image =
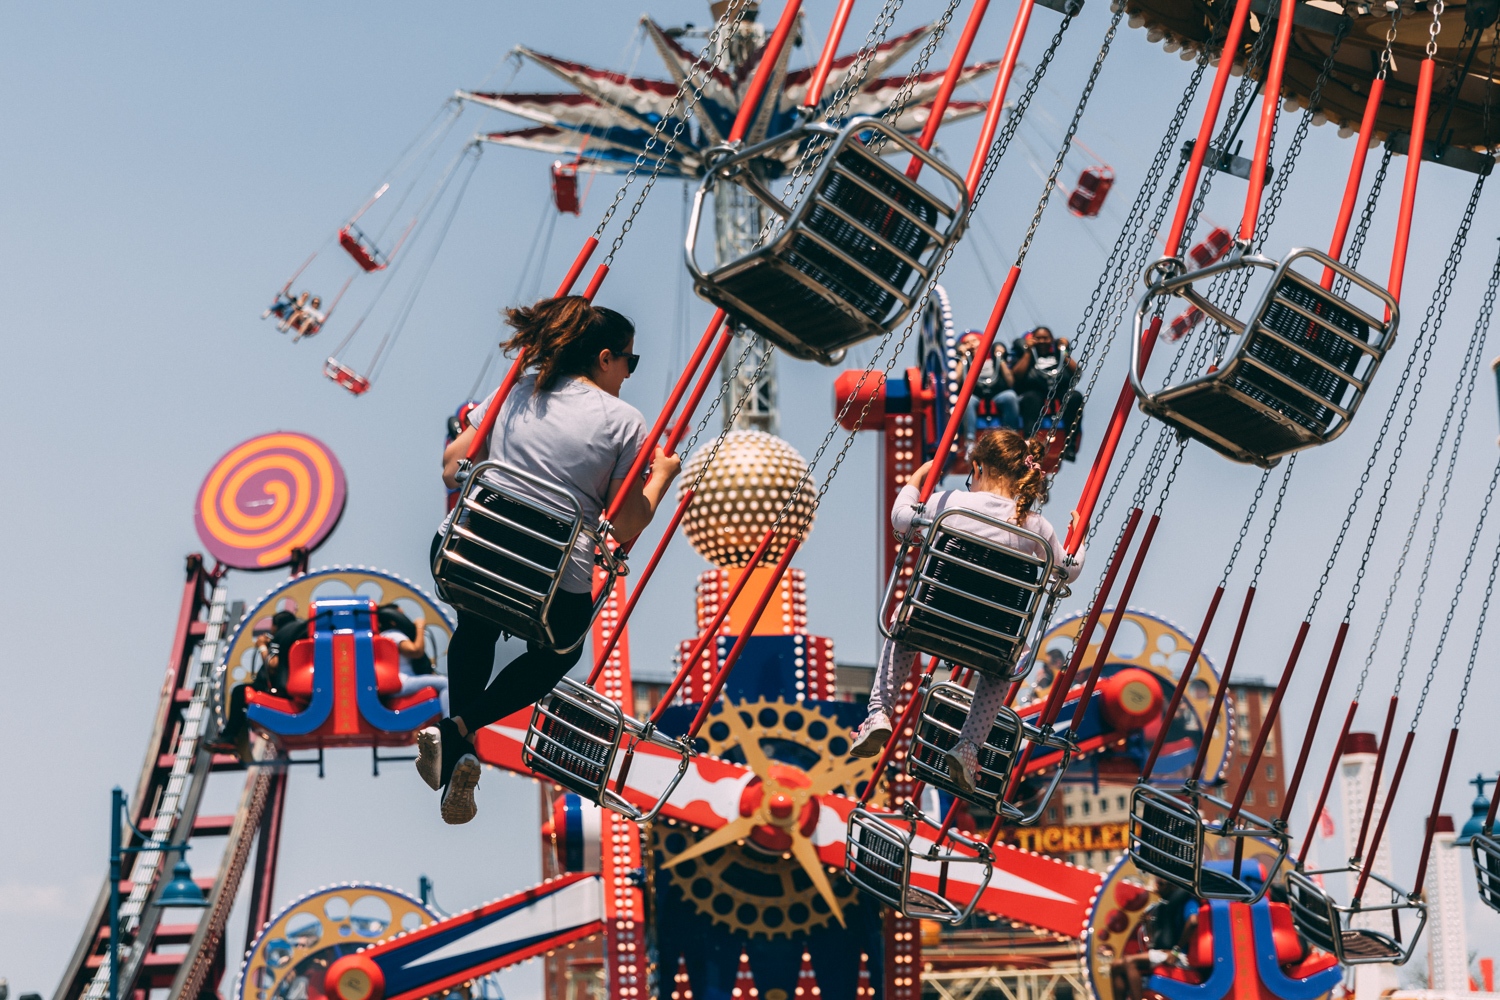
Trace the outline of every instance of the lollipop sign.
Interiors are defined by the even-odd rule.
[[[219,562],[235,568],[257,570],[288,565],[296,548],[312,551],[329,536],[342,514],[347,490],[342,468],[333,453],[318,440],[296,432],[277,432],[255,437],[233,448],[215,464],[200,488],[195,507],[195,526],[205,546]]]

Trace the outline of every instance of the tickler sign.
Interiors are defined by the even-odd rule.
[[[1128,823],[1121,822],[1081,826],[1053,826],[1003,829],[1004,841],[1022,849],[1047,854],[1063,854],[1082,851],[1124,851],[1128,845]]]

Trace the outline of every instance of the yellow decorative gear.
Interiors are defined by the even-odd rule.
[[[665,819],[652,824],[650,845],[658,872],[668,875],[697,912],[733,932],[773,939],[800,936],[826,926],[833,920],[832,911],[796,860],[789,856],[774,856],[747,844],[724,847],[670,868],[665,863],[713,833]],[[762,698],[726,707],[751,719],[750,726],[761,741],[782,741],[810,751],[806,766],[783,755],[777,762],[807,769],[847,753],[848,741],[844,727],[831,716],[804,703]],[[702,732],[711,754],[722,757],[739,745],[742,727],[732,727],[722,721],[722,714],[710,717]],[[829,870],[834,893],[844,908],[857,904],[857,894],[845,878]],[[873,770],[874,760],[852,762],[849,779],[839,787],[847,794]]]

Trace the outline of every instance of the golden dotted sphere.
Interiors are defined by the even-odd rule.
[[[690,456],[679,480],[681,492],[696,481],[706,461],[708,465],[684,520],[683,530],[696,550],[709,561],[721,567],[745,567],[764,535],[788,501],[809,467],[800,454],[787,441],[762,431],[736,430],[729,432],[710,463],[711,442]],[[816,496],[817,483],[810,478],[785,516],[763,564],[769,564],[781,556],[791,538],[805,538],[813,519],[812,499]]]

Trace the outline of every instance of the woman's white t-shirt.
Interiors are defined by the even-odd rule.
[[[505,463],[558,486],[574,498],[581,508],[586,533],[580,534],[561,582],[561,590],[582,594],[591,591],[595,541],[593,530],[602,514],[611,481],[624,479],[646,439],[646,425],[642,414],[634,407],[583,379],[563,377],[552,390],[538,393],[534,372],[520,377],[507,398],[490,437],[487,458]],[[524,480],[506,481],[506,486],[555,504],[557,499],[540,494]],[[469,425],[478,428],[493,398],[494,393],[468,414]]]
[[[1015,523],[1016,507],[1013,499],[984,491],[949,490],[934,492],[926,504],[924,516],[930,520],[947,510],[959,509],[976,511],[997,520]],[[1062,572],[1065,582],[1072,582],[1081,572],[1085,552],[1070,556],[1048,521],[1038,513],[1030,512],[1021,526],[1047,540],[1056,568]],[[1036,542],[977,519],[954,517],[949,520],[962,520],[964,529],[982,537],[1043,557],[1044,553],[1034,551]],[[892,524],[897,532],[904,535],[910,530],[917,513],[920,491],[909,483],[901,489],[893,506],[891,516]]]

